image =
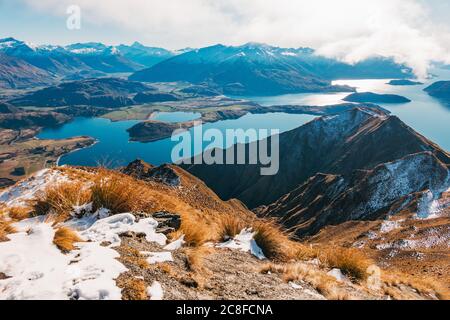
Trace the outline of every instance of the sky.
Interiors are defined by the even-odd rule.
[[[412,67],[420,77],[425,75],[431,61],[442,61],[450,64],[450,1],[446,0],[238,0],[37,0],[0,0],[0,37],[12,36],[36,44],[65,44],[77,42],[97,41],[112,44],[139,42],[148,45],[176,49],[188,47],[201,47],[219,43],[231,45],[237,45],[249,42],[261,42],[284,47],[313,47],[321,54],[353,63],[374,55],[389,56]],[[66,27],[67,7],[77,5],[81,10],[81,29],[71,31]]]

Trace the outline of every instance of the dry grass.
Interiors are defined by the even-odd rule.
[[[245,228],[249,227],[244,220],[240,217],[234,215],[228,214],[223,214],[218,218],[217,227],[218,241],[225,241],[235,237],[237,235]]]
[[[200,219],[188,214],[189,215],[182,215],[181,224],[180,229],[176,232],[171,235],[171,238],[174,239],[178,238],[182,235],[184,235],[184,240],[187,246],[192,247],[199,247],[209,241],[214,239],[214,231],[211,225],[209,225],[204,221]]]
[[[64,182],[47,188],[42,194],[38,195],[33,205],[35,214],[40,215],[52,214],[57,221],[61,222],[69,219],[74,207],[83,205],[87,203],[91,202],[91,191],[86,187],[84,183],[78,181],[76,182]]]
[[[441,284],[434,280],[426,277],[417,277],[397,272],[390,272],[382,274],[383,290],[387,294],[393,298],[398,300],[411,299],[411,295],[400,288],[403,286],[410,287],[422,296],[430,299],[437,298],[441,300],[450,300],[450,290]]]
[[[347,275],[350,278],[355,281],[361,281],[366,280],[369,275],[366,271],[374,263],[364,255],[360,250],[352,248],[333,247],[331,248],[327,248],[319,251],[319,256],[320,261],[330,268],[337,268],[341,270],[343,274]]]
[[[16,232],[16,229],[12,226],[10,221],[6,221],[3,217],[0,216],[0,242],[8,241],[7,235]]]
[[[269,263],[261,268],[260,272],[265,273],[272,272],[270,273],[282,274],[284,282],[299,281],[304,281],[313,287],[326,298],[332,300],[348,300],[353,298],[346,289],[342,287],[336,280],[336,279],[328,275],[324,271],[314,268],[313,266],[302,263],[277,264]]]
[[[149,268],[149,265],[145,258],[140,252],[140,251],[130,246],[122,246],[121,255],[120,259],[123,263],[131,265],[137,266],[142,269],[146,269]]]
[[[69,252],[75,249],[75,243],[84,241],[78,236],[78,235],[75,231],[67,227],[60,227],[55,233],[54,237],[53,242],[62,252]]]
[[[12,207],[8,208],[6,213],[9,217],[10,218],[15,221],[20,221],[31,217],[33,209],[29,207]]]
[[[255,232],[254,239],[263,252],[266,257],[272,260],[287,261],[295,258],[297,251],[297,244],[293,242],[285,232],[273,222],[269,221],[261,221],[254,223],[253,228]]]
[[[130,177],[108,171],[104,169],[101,169],[95,179],[94,184],[91,188],[93,204],[95,209],[105,208],[110,210],[114,214],[128,212],[145,212],[152,206],[150,197],[147,197],[148,193],[148,189],[137,181]]]
[[[144,280],[132,277],[122,277],[117,280],[117,285],[122,289],[121,294],[122,292],[122,300],[148,300],[149,298],[147,294],[147,285]]]

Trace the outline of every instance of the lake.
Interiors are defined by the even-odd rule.
[[[428,95],[423,89],[435,82],[441,80],[450,80],[450,70],[445,70],[440,69],[431,71],[437,77],[424,81],[424,85],[406,86],[393,86],[386,84],[393,79],[361,80],[345,80],[333,81],[334,84],[355,86],[358,92],[371,92],[387,94],[396,94],[409,98],[413,102],[400,104],[377,104],[388,110],[414,129],[446,150],[450,152],[450,104],[446,104],[439,100]],[[333,93],[329,94],[293,94],[277,96],[263,97],[246,97],[264,106],[297,104],[300,105],[316,105],[320,106],[333,104],[344,103],[342,99],[346,97],[349,93]]]
[[[126,130],[140,121],[124,121],[114,122],[101,118],[76,118],[75,120],[56,129],[45,129],[37,137],[43,139],[60,139],[83,135],[94,137],[98,142],[89,148],[78,150],[64,156],[60,159],[59,164],[94,166],[101,164],[110,167],[122,166],[138,158],[156,165],[171,162],[171,150],[178,143],[167,139],[149,143],[129,142],[129,137]],[[432,70],[437,77],[426,81],[425,85],[409,86],[393,86],[385,84],[392,79],[372,80],[344,80],[334,81],[335,84],[346,84],[357,88],[359,92],[371,91],[377,93],[389,93],[401,95],[409,98],[413,102],[402,104],[380,104],[424,136],[435,142],[445,149],[450,151],[450,107],[442,102],[429,96],[423,89],[435,81],[450,79],[450,70]],[[270,113],[266,114],[248,114],[236,120],[228,120],[205,124],[202,129],[216,128],[223,132],[227,129],[277,129],[283,132],[299,127],[315,117],[308,115],[296,115],[280,113]],[[349,93],[333,93],[331,94],[295,94],[265,97],[244,97],[263,105],[280,105],[289,104],[312,105],[325,105],[343,103],[342,99]],[[179,122],[193,120],[200,117],[200,113],[182,112],[155,113],[151,119],[168,122]],[[200,147],[204,150],[209,144],[205,143]]]
[[[41,139],[60,139],[84,135],[97,139],[97,143],[91,147],[75,151],[61,157],[59,164],[90,166],[101,165],[111,167],[123,166],[138,158],[155,165],[171,162],[171,151],[178,142],[167,139],[149,143],[130,142],[126,130],[139,122],[134,120],[113,122],[107,119],[99,118],[76,118],[75,120],[58,128],[46,128],[37,137]],[[266,114],[248,114],[236,120],[228,120],[204,124],[203,130],[214,128],[219,130],[223,133],[228,129],[278,129],[281,133],[298,127],[310,121],[316,117],[309,115],[290,115],[282,113],[270,113]],[[195,116],[191,114],[184,115],[177,113],[173,115],[164,113],[163,117],[156,115],[153,119],[170,122],[181,122],[180,117],[184,119]],[[205,143],[199,147],[198,143],[196,147],[203,150],[211,144]],[[237,142],[245,142],[243,136],[238,137]],[[230,141],[222,147],[231,146]],[[257,138],[262,139],[266,137],[261,135]],[[190,144],[194,147],[194,141]]]

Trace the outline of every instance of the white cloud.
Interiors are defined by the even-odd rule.
[[[60,15],[65,13],[67,6],[74,4],[80,5],[85,22],[84,27],[90,24],[96,24],[125,29],[137,36],[129,41],[139,40],[172,48],[178,48],[188,46],[199,47],[216,43],[239,44],[251,41],[255,41],[290,47],[309,46],[317,49],[322,54],[353,62],[375,55],[393,56],[400,62],[404,62],[413,67],[420,76],[424,76],[431,60],[438,60],[450,63],[450,24],[443,17],[450,17],[450,7],[447,0],[304,0],[109,0],[23,0],[36,9],[45,10]]]

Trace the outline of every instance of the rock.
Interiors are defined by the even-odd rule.
[[[138,179],[144,179],[148,177],[148,172],[155,167],[139,159],[136,160],[128,164],[128,166],[122,169],[121,172],[123,173],[131,176]]]
[[[333,269],[327,273],[329,275],[335,278],[337,281],[342,282],[348,282],[349,280],[342,272],[340,269],[335,268]]]
[[[11,174],[15,176],[21,176],[25,175],[26,171],[25,173],[25,168],[23,167],[18,167],[14,168],[14,169]]]
[[[177,214],[166,212],[158,212],[153,214],[153,218],[158,222],[157,232],[161,233],[166,234],[170,233],[179,229],[181,225],[181,216]]]
[[[162,165],[162,166],[154,168],[149,171],[149,176],[152,180],[163,183],[170,186],[175,187],[180,185],[181,181],[180,177],[174,170],[170,165]]]

